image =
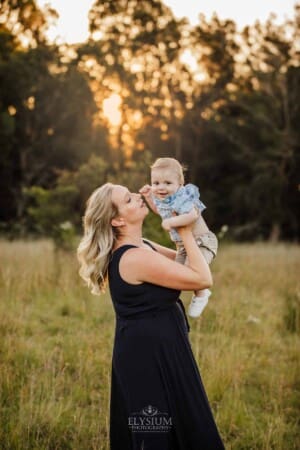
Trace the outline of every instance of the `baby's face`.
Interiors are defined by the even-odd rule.
[[[153,169],[151,173],[151,184],[152,192],[154,196],[160,199],[164,199],[164,198],[173,194],[179,189],[181,185],[179,182],[178,176],[173,170],[167,169]]]

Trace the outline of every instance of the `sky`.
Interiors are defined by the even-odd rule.
[[[294,8],[295,0],[253,0],[249,1],[227,0],[164,0],[164,3],[172,9],[175,17],[187,17],[192,25],[197,24],[199,13],[204,13],[208,19],[215,11],[220,19],[233,19],[241,29],[245,25],[254,23],[258,19],[264,22],[272,11],[278,16],[278,22],[282,22],[286,18],[292,17]],[[56,40],[60,42],[76,43],[86,41],[88,34],[88,19],[87,14],[94,0],[36,0],[40,7],[47,3],[51,5],[59,13],[60,17],[57,22],[57,26],[50,29],[48,35],[51,40]]]

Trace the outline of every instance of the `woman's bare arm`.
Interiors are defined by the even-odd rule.
[[[143,282],[147,282],[166,287],[181,290],[195,290],[209,288],[212,284],[212,278],[210,269],[196,243],[191,231],[186,226],[179,229],[189,260],[189,266],[180,264],[155,251],[149,255],[149,250],[141,248],[134,248],[130,249],[121,257],[119,270],[122,277],[125,281],[134,284],[139,284]]]
[[[148,239],[145,240],[150,243],[155,249],[158,252],[163,255],[172,260],[175,260],[176,255],[176,251],[167,247],[160,245]]]

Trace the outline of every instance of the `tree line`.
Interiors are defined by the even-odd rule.
[[[79,230],[86,199],[94,188],[107,181],[123,183],[134,191],[149,180],[149,165],[158,156],[174,156],[187,167],[186,180],[199,186],[202,200],[207,204],[206,218],[213,231],[228,230],[229,237],[239,240],[270,239],[300,240],[299,196],[300,192],[300,4],[295,5],[294,18],[279,24],[273,15],[264,23],[257,22],[239,31],[233,20],[220,20],[216,14],[209,20],[201,14],[197,25],[192,26],[184,19],[176,19],[170,10],[161,0],[95,1],[89,13],[90,34],[86,42],[70,45],[49,43],[46,36],[47,27],[56,17],[56,12],[49,7],[41,9],[34,0],[3,0],[0,10],[0,230],[13,236],[31,233],[51,235],[60,239],[66,234]],[[154,234],[153,217],[148,217],[148,232]],[[105,101],[118,101],[107,114]]]

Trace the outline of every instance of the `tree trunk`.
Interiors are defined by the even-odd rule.
[[[279,224],[277,223],[273,223],[272,226],[269,237],[269,242],[276,243],[279,241],[280,236],[281,232],[281,228]]]

